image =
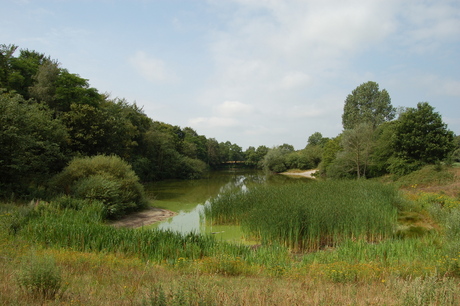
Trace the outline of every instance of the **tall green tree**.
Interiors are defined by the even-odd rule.
[[[209,138],[206,143],[207,149],[207,156],[208,160],[207,161],[208,165],[212,166],[213,167],[217,166],[222,162],[221,157],[219,154],[219,144],[217,140],[213,138]]]
[[[66,148],[68,139],[65,126],[58,119],[54,119],[51,112],[45,107],[36,103],[24,100],[19,94],[1,94],[0,99],[0,194],[8,190],[27,194],[27,188],[32,185],[39,185],[51,175],[62,169],[68,159]]]
[[[451,153],[455,146],[453,132],[447,129],[447,125],[443,122],[440,114],[434,111],[434,108],[427,102],[419,102],[416,108],[410,108],[400,115],[396,123],[393,146],[394,154],[394,159],[392,167],[393,171],[402,174],[409,171],[417,170],[421,165],[436,163],[443,160]]]
[[[262,145],[258,147],[257,148],[257,149],[253,147],[248,147],[248,149],[244,152],[245,160],[246,165],[247,165],[260,169],[264,168],[263,167],[263,163],[265,155],[267,154],[270,149],[266,146]]]
[[[360,85],[347,96],[344,106],[344,111],[342,117],[342,123],[345,130],[353,128],[362,123],[370,123],[374,129],[375,128],[384,122],[392,120],[395,116],[395,109],[391,104],[391,100],[389,94],[385,89],[379,91],[379,86],[376,82],[370,81]]]
[[[353,171],[358,179],[362,177],[365,177],[370,164],[372,150],[373,148],[373,137],[374,131],[372,125],[368,123],[363,123],[358,125],[354,129],[346,130],[342,133],[341,145],[343,150],[338,158],[340,163],[344,165],[350,165],[350,169],[347,171]]]
[[[307,146],[322,146],[322,147],[326,144],[329,139],[325,137],[319,132],[314,132],[308,139]]]
[[[39,66],[36,73],[34,77],[35,81],[34,85],[30,87],[29,92],[31,97],[37,100],[50,106],[55,106],[56,94],[56,83],[59,77],[60,69],[58,63],[52,61],[48,61]]]
[[[21,49],[18,57],[13,59],[11,67],[12,69],[11,73],[9,77],[9,84],[12,90],[22,95],[26,99],[32,98],[31,97],[29,89],[33,86],[36,81],[35,77],[37,73],[41,66],[48,62],[52,62],[52,60],[44,54],[35,51],[25,50]]]
[[[393,144],[394,138],[396,121],[389,121],[391,122],[386,122],[377,128],[374,134],[374,143],[372,152],[371,161],[369,172],[370,176],[373,177],[381,176],[389,173],[390,162],[394,152],[393,151],[392,142]]]
[[[18,47],[14,45],[12,45],[0,44],[0,89],[7,91],[10,89],[9,78],[12,71],[12,63],[14,59],[13,53],[14,54]]]
[[[334,138],[328,140],[325,145],[322,154],[321,163],[319,164],[319,168],[320,174],[324,175],[328,175],[329,169],[336,159],[338,152],[339,152],[343,149],[341,145],[341,140],[342,134],[340,134],[340,135]]]

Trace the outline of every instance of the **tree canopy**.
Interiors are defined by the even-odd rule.
[[[416,164],[421,165],[440,162],[445,159],[448,155],[455,148],[453,132],[447,129],[447,125],[443,122],[440,114],[434,111],[434,108],[427,102],[419,102],[416,108],[409,108],[401,114],[396,123],[393,143],[394,157],[399,160],[399,164]]]
[[[360,85],[347,96],[344,106],[344,111],[342,117],[342,123],[345,130],[353,128],[362,123],[370,123],[374,129],[375,128],[384,122],[392,120],[395,116],[395,109],[391,104],[391,100],[389,94],[385,89],[379,91],[379,86],[376,82],[370,81]]]

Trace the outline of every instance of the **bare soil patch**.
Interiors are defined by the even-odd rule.
[[[292,171],[285,172],[279,173],[285,175],[299,176],[311,178],[315,178],[316,177],[312,175],[318,171],[319,170],[313,169],[313,170],[303,171],[299,172],[295,171],[296,172]]]
[[[176,213],[172,211],[164,209],[151,207],[145,210],[128,215],[122,218],[111,223],[112,226],[119,227],[135,228],[148,225],[165,220],[176,215]]]

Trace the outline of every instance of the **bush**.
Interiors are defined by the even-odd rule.
[[[106,206],[107,212],[107,216],[110,218],[122,216],[128,212],[144,207],[146,204],[143,187],[130,165],[117,156],[108,156],[101,155],[93,157],[77,158],[73,159],[65,169],[55,177],[52,183],[58,192],[67,194],[78,199],[101,202]]]
[[[54,299],[58,294],[62,294],[64,290],[62,282],[61,271],[56,265],[54,259],[51,257],[39,257],[34,253],[23,261],[22,268],[18,274],[17,278],[19,286],[35,298]]]
[[[202,161],[198,159],[194,159],[186,156],[182,156],[180,160],[180,167],[179,176],[180,178],[189,179],[193,179],[200,178],[203,174],[208,168],[205,162]]]
[[[279,173],[287,170],[288,169],[286,158],[288,152],[280,148],[273,148],[265,155],[263,163],[263,166],[266,171],[271,171]]]

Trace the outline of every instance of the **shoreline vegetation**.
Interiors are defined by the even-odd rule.
[[[262,244],[255,246],[236,245],[218,241],[211,236],[190,235],[182,236],[173,233],[109,226],[100,219],[101,206],[78,206],[76,202],[37,202],[30,207],[3,203],[0,213],[0,276],[5,280],[0,286],[0,303],[20,305],[291,305],[299,304],[320,305],[459,305],[460,251],[458,240],[460,224],[459,178],[460,168],[427,168],[392,182],[382,180],[338,181],[315,180],[310,191],[303,190],[298,194],[289,187],[262,189],[245,195],[230,193],[217,200],[244,206],[259,201],[261,206],[248,207],[246,214],[229,218],[245,227],[254,236],[261,235]],[[336,210],[326,205],[336,198],[347,199],[343,208]],[[296,222],[307,218],[311,228],[296,228]],[[305,211],[301,202],[308,201],[314,207]],[[272,219],[280,224],[279,231],[272,231]],[[381,229],[369,230],[383,220],[388,220],[388,225],[380,223]],[[163,210],[149,209],[151,213],[168,214]],[[279,203],[287,203],[288,209],[283,209]],[[232,216],[232,212],[226,210],[225,215]]]

